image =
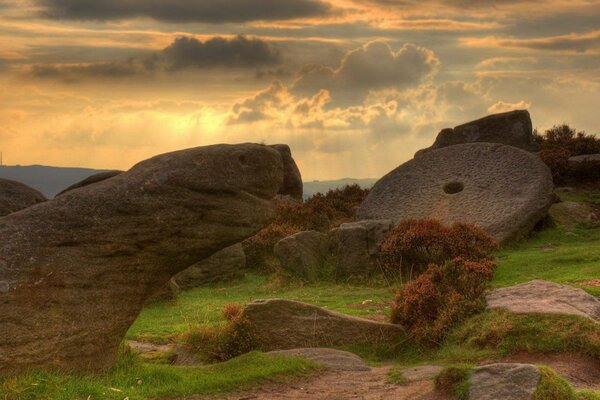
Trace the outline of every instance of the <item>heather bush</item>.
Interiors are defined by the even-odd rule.
[[[431,264],[440,264],[458,257],[470,260],[479,260],[487,258],[498,246],[498,242],[482,229],[473,225],[461,223],[456,223],[448,227],[442,225],[438,220],[408,220],[397,225],[389,234],[382,244],[380,255],[381,263],[387,273],[410,275],[421,272]]]
[[[184,336],[184,341],[190,350],[199,356],[203,361],[211,363],[225,361],[256,349],[258,345],[252,325],[247,319],[243,317],[242,308],[238,305],[230,304],[225,307],[223,314],[227,321],[225,325],[218,327],[203,327],[189,331]]]
[[[495,266],[494,260],[467,261],[461,258],[456,259],[437,265],[433,264],[422,274],[399,289],[392,305],[391,322],[403,325],[415,338],[426,344],[439,344],[452,327],[472,315],[485,310],[485,291],[493,277]]]

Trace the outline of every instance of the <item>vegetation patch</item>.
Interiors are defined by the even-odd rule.
[[[451,396],[459,400],[464,400],[468,399],[469,387],[469,381],[474,368],[470,365],[455,365],[447,367],[437,375],[434,382],[436,390],[449,396]]]
[[[575,391],[568,382],[559,376],[552,370],[549,367],[539,366],[540,374],[540,379],[537,388],[532,397],[532,400],[577,400],[578,396]]]

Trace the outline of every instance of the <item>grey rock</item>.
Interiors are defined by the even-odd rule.
[[[565,314],[576,315],[591,319],[600,322],[600,300],[581,289],[542,280],[534,280],[529,282],[509,287],[493,290],[487,297],[487,310],[503,310],[515,313]]]
[[[303,231],[284,238],[277,243],[274,248],[274,252],[282,267],[286,270],[309,281],[315,281],[325,262],[328,250],[328,239],[326,235],[316,231]]]
[[[370,344],[393,343],[404,337],[405,331],[398,325],[383,323],[347,315],[327,310],[316,306],[290,300],[276,299],[269,300],[258,300],[248,304],[244,310],[243,315],[253,324],[258,341],[264,350],[281,350],[308,347],[328,347],[355,344]]]
[[[146,304],[164,301],[172,301],[176,300],[180,293],[181,289],[173,277],[167,283],[156,291],[146,300]]]
[[[528,110],[517,110],[503,113],[495,114],[451,128],[443,129],[438,135],[433,145],[430,147],[419,151],[415,156],[419,156],[429,151],[459,144],[478,142],[495,143],[509,145],[523,149],[527,151],[539,151],[539,146],[534,143],[531,119]]]
[[[479,367],[475,369],[470,379],[469,400],[531,400],[533,395],[537,388],[540,378],[540,371],[534,365],[524,364],[498,363]]]
[[[415,382],[434,379],[438,374],[444,370],[444,366],[432,365],[424,365],[420,366],[406,369],[402,371],[402,376],[410,382]]]
[[[555,199],[553,192],[554,187],[550,170],[536,155],[511,146],[487,143],[471,143],[451,146],[428,152],[398,167],[378,181],[358,210],[358,218],[363,219],[390,219],[395,223],[411,219],[436,219],[445,224],[460,222],[473,224],[481,227],[501,242],[517,240],[528,234],[535,224],[545,217],[549,208]]]
[[[572,166],[579,166],[580,164],[587,163],[600,163],[600,154],[586,154],[588,155],[583,155],[573,156],[568,159],[568,163]]]
[[[113,178],[66,193],[57,198],[0,219],[0,281],[10,282],[10,290],[0,296],[0,375],[57,367],[79,371],[105,371],[112,366],[120,342],[150,296],[166,284],[173,275],[222,249],[254,235],[275,217],[274,199],[283,182],[283,164],[280,154],[267,146],[244,144],[207,146],[160,155],[139,163],[130,170]]]
[[[549,216],[556,225],[567,227],[575,227],[583,223],[587,223],[592,221],[594,213],[590,205],[580,202],[567,201],[553,204],[548,211]]]
[[[292,157],[291,151],[289,146],[285,144],[277,144],[269,146],[276,150],[281,154],[284,166],[284,181],[279,193],[281,195],[288,195],[294,199],[302,201],[303,197],[303,184],[300,171]]]
[[[116,170],[106,171],[95,174],[88,177],[79,182],[76,183],[68,187],[62,191],[57,194],[56,197],[73,190],[106,180],[121,174],[124,171]]]
[[[301,348],[299,349],[281,350],[268,352],[267,354],[273,355],[293,357],[303,358],[317,363],[325,367],[329,370],[336,371],[369,371],[370,367],[358,356],[352,353],[335,349],[327,348]]]
[[[16,181],[4,179],[0,179],[0,217],[16,212],[47,200],[40,192],[28,186]]]
[[[336,278],[346,278],[352,276],[363,276],[376,268],[375,264],[381,245],[392,227],[392,220],[363,220],[358,222],[346,223],[330,231],[329,236],[336,269]]]
[[[188,289],[205,285],[219,281],[228,280],[243,276],[246,265],[246,257],[242,245],[239,243],[219,251],[208,258],[193,265],[175,275],[174,280],[181,289]]]

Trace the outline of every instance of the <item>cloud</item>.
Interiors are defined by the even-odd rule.
[[[473,38],[465,38],[461,39],[461,43],[469,47],[495,47],[516,48],[534,50],[539,50],[563,52],[586,53],[592,53],[596,54],[600,53],[600,30],[584,33],[573,33],[565,35],[554,36],[538,38],[507,38],[495,37]]]
[[[387,43],[378,41],[369,43],[357,49],[348,52],[343,58],[339,67],[335,70],[325,65],[318,65],[306,66],[300,71],[299,76],[292,88],[292,92],[298,96],[311,96],[323,89],[328,91],[332,98],[331,106],[347,106],[361,103],[371,91],[387,89],[395,89],[399,90],[417,86],[424,81],[432,77],[437,71],[440,64],[439,60],[431,50],[411,44],[405,44],[399,51],[394,52]]]
[[[236,68],[249,69],[280,64],[281,60],[279,51],[263,39],[238,36],[231,38],[215,37],[204,42],[192,37],[180,37],[176,39],[166,48],[149,56],[113,61],[79,64],[38,64],[31,67],[30,73],[37,78],[57,79],[67,82],[73,82],[88,78],[102,78],[111,79],[147,76],[159,71],[173,72],[185,69]]]
[[[283,20],[287,20],[328,15],[333,10],[330,5],[320,0],[152,0],[36,0],[37,4],[42,7],[41,15],[48,18],[59,19],[105,21],[125,20],[140,17],[146,17],[165,22],[193,22],[216,23]]]
[[[515,103],[508,103],[503,101],[499,101],[488,108],[488,112],[493,113],[499,113],[506,112],[519,109],[528,109],[531,107],[531,103],[528,103],[522,100],[522,101]]]

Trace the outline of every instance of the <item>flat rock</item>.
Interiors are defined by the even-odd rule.
[[[542,280],[534,280],[529,282],[510,287],[496,289],[487,296],[487,310],[503,310],[515,313],[542,313],[578,315],[600,322],[600,300],[581,289]]]
[[[272,351],[266,354],[303,358],[310,360],[322,365],[330,370],[337,371],[369,371],[370,367],[358,356],[350,352],[327,348],[298,348],[300,349],[295,349]]]
[[[278,259],[282,268],[292,273],[309,281],[313,281],[317,279],[319,273],[323,266],[328,250],[328,239],[326,235],[316,231],[302,231],[285,238],[276,243],[274,248],[274,252]]]
[[[396,223],[411,219],[436,219],[445,224],[460,222],[473,224],[481,227],[501,242],[517,240],[528,234],[535,224],[546,216],[548,209],[555,200],[553,180],[549,169],[536,155],[511,146],[487,143],[471,143],[451,146],[428,152],[396,168],[377,182],[358,210],[358,218],[363,219],[389,219]]]
[[[531,400],[534,393],[540,380],[540,372],[536,366],[528,364],[498,363],[475,368],[470,379],[469,398],[471,400]]]
[[[397,341],[404,336],[405,332],[399,325],[378,322],[330,311],[316,306],[295,301],[280,299],[254,301],[246,306],[244,314],[254,326],[257,337],[264,350],[280,350],[309,347],[325,347],[364,343],[388,343]]]
[[[16,181],[5,179],[0,179],[0,217],[16,212],[47,200],[43,194],[36,190],[26,185]]]
[[[70,191],[96,183],[106,180],[121,174],[124,171],[116,170],[106,171],[94,174],[68,187],[55,196],[59,196]]]
[[[156,156],[115,177],[66,193],[54,199],[0,219],[0,333],[0,376],[26,371],[59,367],[80,372],[108,370],[112,365],[120,342],[150,296],[166,284],[173,275],[220,250],[250,237],[273,220],[275,214],[274,199],[283,183],[283,163],[280,153],[264,145],[245,144],[200,147]]]
[[[436,365],[424,365],[420,366],[406,369],[402,371],[402,376],[410,382],[415,382],[434,379],[439,373],[443,371],[444,367]]]
[[[573,165],[576,166],[583,163],[600,163],[600,154],[587,154],[583,155],[573,156],[568,159],[568,163]]]
[[[243,249],[241,243],[239,243],[219,251],[208,258],[197,263],[176,274],[173,279],[181,289],[189,289],[205,285],[219,281],[228,280],[243,276],[246,265],[246,257]]]
[[[593,219],[594,213],[590,205],[580,202],[566,201],[564,202],[556,203],[551,206],[548,213],[553,222],[557,225],[567,227],[575,227],[581,224],[590,222]]]
[[[459,144],[478,142],[495,143],[508,145],[520,148],[529,151],[539,151],[539,146],[534,143],[533,139],[532,122],[528,110],[515,110],[508,112],[495,114],[451,128],[443,129],[438,135],[433,145],[430,147],[419,151],[415,156],[419,156],[429,151]]]

